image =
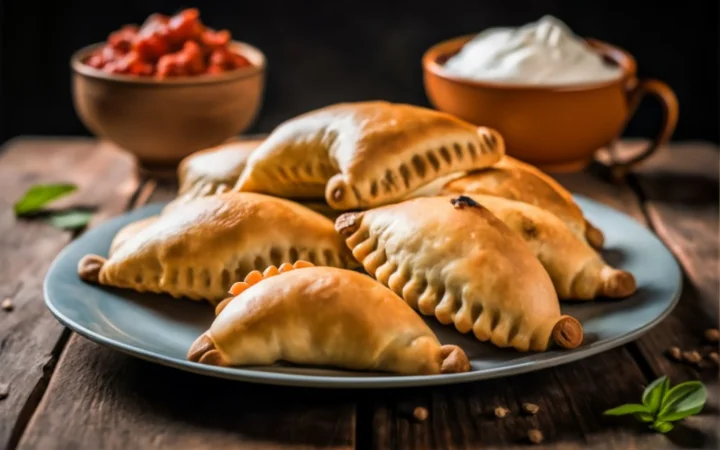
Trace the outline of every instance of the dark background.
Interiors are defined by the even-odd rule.
[[[167,1],[133,0],[120,2],[0,0],[0,142],[18,134],[87,134],[72,108],[68,60],[74,49],[105,39],[108,33],[127,23],[141,23],[152,11],[169,14],[187,6],[199,7],[203,21],[213,28],[228,28],[236,39],[254,44],[264,51],[270,64],[264,107],[252,131],[269,131],[279,122],[308,110],[341,101],[379,99],[428,105],[422,85],[420,57],[433,43],[458,35],[477,32],[490,26],[519,26],[549,13],[565,21],[577,34],[609,41],[633,53],[638,62],[640,76],[650,76],[664,80],[674,88],[680,101],[680,118],[674,140],[700,139],[718,142],[718,0],[701,0],[678,2],[503,0],[332,1],[312,2],[306,0],[208,1],[191,4]],[[646,101],[625,134],[631,136],[648,136],[656,130],[660,108],[652,101]]]

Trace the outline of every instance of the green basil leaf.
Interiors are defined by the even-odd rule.
[[[636,413],[635,412],[634,417],[638,420],[645,423],[650,423],[654,422],[655,418],[652,413]]]
[[[79,210],[68,210],[54,213],[47,218],[47,221],[56,228],[65,229],[70,229],[68,230],[83,228],[91,221],[93,214],[91,211]]]
[[[645,405],[639,404],[626,404],[618,407],[607,410],[603,413],[605,415],[616,416],[632,414],[639,413],[652,413]]]
[[[707,391],[702,383],[698,381],[689,381],[678,385],[669,390],[663,398],[658,418],[660,420],[666,420],[665,417],[677,417],[684,418],[691,414],[695,414],[701,410],[705,403],[707,398]]]
[[[670,422],[678,421],[691,416],[697,414],[702,411],[705,405],[701,405],[694,408],[690,408],[692,409],[676,412],[670,412],[663,414],[658,415],[658,420]]]
[[[38,211],[47,204],[59,198],[69,194],[77,190],[77,185],[66,183],[59,183],[57,184],[41,184],[30,187],[23,196],[23,197],[14,204],[14,211],[17,216],[33,213]]]
[[[673,425],[670,423],[661,421],[657,421],[650,426],[650,428],[661,433],[666,433],[673,429]]]
[[[669,388],[669,380],[666,376],[662,376],[648,385],[642,395],[642,402],[654,413],[660,410],[661,402]]]

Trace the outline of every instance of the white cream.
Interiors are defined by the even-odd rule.
[[[622,69],[616,65],[607,62],[582,39],[577,36],[561,21],[551,16],[545,16],[538,21],[518,28],[493,28],[480,33],[463,47],[460,52],[449,59],[444,66],[447,72],[458,77],[482,81],[492,81],[515,84],[538,85],[573,84],[595,82],[617,79],[622,75]]]

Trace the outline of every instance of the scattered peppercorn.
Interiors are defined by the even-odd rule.
[[[537,429],[530,429],[527,434],[529,439],[531,443],[535,444],[539,444],[542,443],[543,439],[543,435],[541,431]]]
[[[414,408],[413,412],[413,416],[416,420],[420,421],[424,421],[428,418],[429,414],[427,408],[418,406]]]
[[[5,298],[0,304],[0,309],[1,307],[4,311],[8,311],[8,312],[13,310],[14,306],[11,299],[9,298]]]
[[[452,204],[456,209],[462,209],[466,207],[479,207],[480,205],[473,199],[467,196],[461,195],[457,197],[450,200]]]
[[[717,329],[708,329],[704,331],[704,336],[707,341],[715,343],[720,341],[720,331]]]
[[[494,413],[497,418],[503,418],[509,414],[510,410],[504,407],[500,406],[499,406],[495,408]]]
[[[672,359],[676,361],[681,361],[682,359],[682,353],[681,351],[678,347],[674,346],[670,347],[667,351],[668,356]]]
[[[533,415],[537,414],[537,412],[541,409],[538,405],[530,403],[524,403],[522,406],[524,412]]]
[[[699,363],[702,359],[701,355],[696,351],[687,351],[682,354],[684,360],[690,363],[695,364]]]

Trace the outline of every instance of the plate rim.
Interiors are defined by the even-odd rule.
[[[415,387],[465,383],[526,373],[563,365],[593,356],[635,340],[664,320],[677,306],[683,290],[683,274],[676,257],[663,241],[649,229],[645,229],[665,250],[671,259],[676,276],[677,288],[665,310],[642,327],[610,340],[595,342],[579,350],[567,351],[557,351],[559,355],[540,361],[516,362],[505,366],[452,374],[424,375],[370,375],[362,377],[283,373],[261,370],[261,366],[251,367],[222,367],[206,365],[161,354],[118,341],[91,330],[66,316],[52,303],[49,284],[50,276],[76,242],[87,234],[127,220],[128,216],[141,215],[150,210],[159,210],[169,202],[154,202],[104,221],[64,247],[57,255],[49,267],[43,282],[43,295],[45,305],[59,322],[74,332],[98,344],[150,362],[201,375],[261,384],[332,389],[370,389]],[[629,215],[582,195],[572,194],[577,200],[609,209],[634,221]]]

